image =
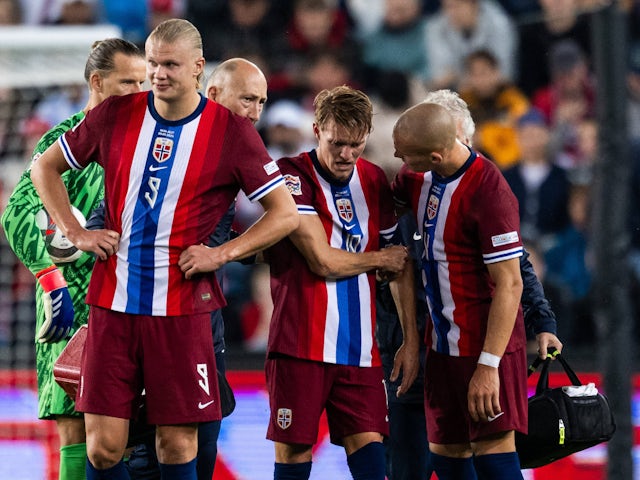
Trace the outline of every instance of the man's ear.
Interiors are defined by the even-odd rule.
[[[443,159],[443,157],[441,153],[436,151],[432,151],[430,155],[431,160],[434,164],[438,164],[442,163]]]
[[[89,78],[89,82],[91,89],[92,90],[102,94],[103,79],[101,75],[96,72],[91,73],[91,74]]]
[[[207,98],[213,101],[216,101],[218,90],[216,86],[212,85],[213,86],[208,87],[206,93]]]

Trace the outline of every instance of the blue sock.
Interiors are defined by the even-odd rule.
[[[479,480],[511,480],[523,478],[520,466],[519,458],[516,452],[492,454],[473,457]]]
[[[354,480],[384,480],[386,475],[385,460],[385,452],[383,443],[379,442],[371,442],[350,455],[347,458],[348,465]]]
[[[274,480],[308,480],[310,475],[312,462],[306,462],[302,463],[290,464],[275,463],[274,470]]]
[[[213,475],[217,454],[217,441],[220,431],[221,421],[214,421],[212,422],[200,423],[198,427],[198,443],[197,466],[197,476],[198,480],[211,480]]]
[[[183,464],[167,464],[159,463],[159,466],[162,480],[197,480],[196,465],[197,458],[195,458],[191,461]]]
[[[432,465],[437,475],[439,480],[477,480],[476,470],[475,472],[473,457],[465,458],[456,458],[439,455],[431,452],[431,459]]]
[[[148,444],[145,443],[137,445],[133,448],[125,464],[127,468],[129,475],[132,480],[158,480],[160,476],[157,457],[156,457],[154,440]]]
[[[86,465],[86,476],[87,480],[131,480],[123,460],[119,462],[112,467],[105,469],[96,469],[87,458]]]

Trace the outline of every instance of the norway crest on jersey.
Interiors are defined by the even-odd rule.
[[[429,220],[433,220],[435,217],[437,213],[439,204],[439,198],[435,195],[431,194],[433,195],[430,195],[429,200],[427,206],[427,216]]]
[[[155,160],[161,163],[169,159],[171,155],[173,149],[174,141],[171,139],[163,137],[156,137],[154,143],[152,151],[153,156]]]
[[[277,422],[278,426],[282,429],[287,429],[291,425],[292,421],[292,410],[287,408],[280,408],[277,412]]]
[[[352,221],[353,217],[353,209],[351,201],[349,198],[341,198],[336,200],[336,205],[338,213],[341,219],[348,223]]]

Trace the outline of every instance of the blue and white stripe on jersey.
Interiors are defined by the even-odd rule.
[[[327,362],[363,366],[370,366],[372,361],[371,353],[373,335],[371,321],[372,313],[371,309],[372,301],[367,273],[341,279],[325,279],[328,297],[328,310],[326,316],[324,346],[323,356]],[[332,219],[331,232],[329,242],[332,247],[353,252],[364,252],[369,242],[368,226],[370,214],[363,189],[356,166],[348,185],[338,186],[331,184],[316,172],[316,176]]]

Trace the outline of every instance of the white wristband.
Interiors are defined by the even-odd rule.
[[[482,351],[480,355],[478,360],[478,364],[480,364],[495,368],[498,368],[500,363],[501,357],[488,352]]]

